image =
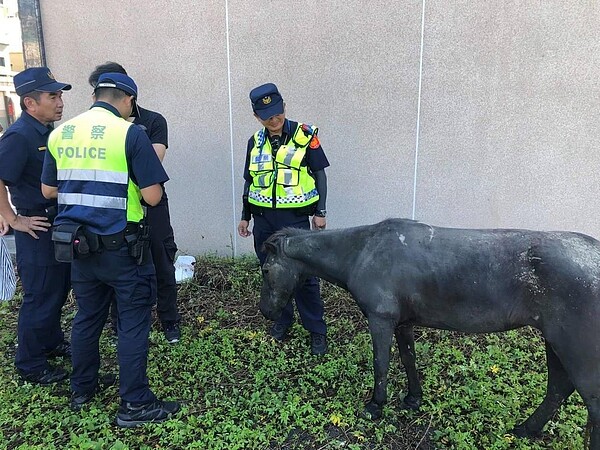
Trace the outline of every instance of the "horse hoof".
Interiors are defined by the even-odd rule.
[[[371,420],[375,420],[379,419],[382,415],[382,409],[373,403],[371,402],[365,406],[365,409],[361,412],[360,416],[364,419]]]
[[[519,438],[527,437],[527,432],[525,427],[521,425],[516,425],[511,431],[510,429],[510,433]]]
[[[421,403],[421,399],[416,397],[409,396],[405,396],[401,405],[401,409],[407,410],[418,411],[420,408]]]

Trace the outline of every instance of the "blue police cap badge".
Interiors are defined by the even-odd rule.
[[[266,104],[270,104],[272,100],[271,97],[272,96],[267,96],[262,99],[263,104],[268,105]]]

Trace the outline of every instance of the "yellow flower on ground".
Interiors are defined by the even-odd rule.
[[[352,433],[356,439],[360,442],[366,441],[364,440],[366,439],[365,437],[360,431],[356,431]]]
[[[497,365],[492,365],[490,368],[490,372],[493,372],[491,373],[495,374],[499,373],[500,369]]]
[[[201,330],[200,331],[200,336],[203,336],[209,334],[213,331],[213,327],[209,327],[211,326],[205,328]]]
[[[511,443],[515,440],[515,436],[514,436],[510,434],[504,434],[503,439],[504,437],[504,440],[510,443]]]
[[[330,418],[331,423],[335,425],[335,426],[339,426],[342,425],[342,418],[340,414],[336,413],[335,413],[331,415]]]
[[[254,339],[258,336],[258,332],[254,331],[250,331],[248,332],[247,333],[247,337],[252,340],[253,339]]]

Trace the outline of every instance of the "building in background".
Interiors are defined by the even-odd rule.
[[[246,0],[242,1],[93,0],[18,0],[27,66],[47,64],[58,79],[67,80],[74,88],[65,95],[65,121],[90,107],[92,93],[86,78],[96,65],[111,60],[123,64],[139,86],[141,106],[160,111],[169,122],[169,148],[164,163],[170,178],[168,186],[172,222],[180,250],[193,255],[211,252],[228,255],[252,252],[252,239],[237,239],[243,180],[242,175],[248,139],[258,128],[248,97],[250,89],[266,82],[276,82],[286,102],[288,117],[319,126],[319,137],[332,165],[328,172],[328,228],[338,228],[373,223],[389,217],[409,217],[434,225],[476,228],[522,228],[580,231],[599,238],[600,184],[596,182],[600,158],[600,40],[597,33],[600,11],[597,1],[568,2],[560,1],[477,2],[333,0],[326,2]]]
[[[17,119],[20,112],[19,103],[19,99],[14,90],[13,76],[24,69],[24,65],[21,34],[21,29],[18,11],[17,0],[0,0],[0,125],[5,129]]]

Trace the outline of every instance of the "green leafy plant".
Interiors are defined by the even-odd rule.
[[[346,292],[323,281],[322,288],[329,328],[330,352],[322,358],[310,356],[309,335],[297,322],[291,329],[291,338],[280,345],[267,334],[269,324],[261,315],[257,307],[262,277],[254,257],[234,259],[209,256],[198,258],[195,277],[179,289],[180,308],[184,317],[182,341],[177,345],[167,345],[156,321],[151,333],[148,372],[151,387],[160,397],[182,400],[183,409],[173,420],[129,430],[117,428],[113,423],[119,402],[116,386],[101,393],[79,414],[68,409],[69,383],[42,388],[18,381],[14,369],[17,315],[21,297],[0,306],[0,341],[3,349],[0,367],[0,449],[99,449],[122,450],[155,449],[442,449],[583,449],[582,439],[587,413],[579,396],[573,395],[548,425],[541,440],[517,439],[509,433],[512,427],[527,417],[542,399],[547,381],[543,343],[537,331],[527,329],[482,336],[422,329],[416,331],[417,364],[423,379],[424,403],[419,413],[400,409],[407,379],[394,348],[388,383],[389,400],[381,420],[371,422],[359,416],[373,386],[371,343],[364,319]],[[107,330],[100,341],[104,372],[117,372],[116,353]],[[68,330],[76,308],[72,300],[65,308],[64,327]]]

